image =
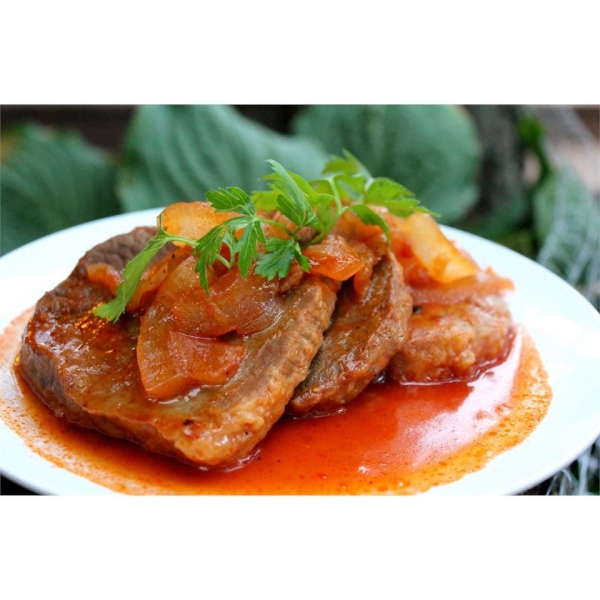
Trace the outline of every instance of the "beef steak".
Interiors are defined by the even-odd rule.
[[[458,379],[467,380],[476,376],[481,369],[503,356],[513,327],[511,315],[502,297],[498,293],[485,296],[473,297],[465,301],[448,304],[429,303],[421,305],[409,319],[408,330],[405,343],[396,355],[391,359],[387,369],[388,379],[402,383],[433,383]]]
[[[36,395],[56,413],[74,423],[137,442],[149,450],[169,455],[202,467],[227,467],[248,456],[283,412],[297,384],[306,377],[311,362],[321,345],[335,305],[336,295],[326,283],[315,277],[307,277],[284,297],[282,315],[269,329],[241,339],[248,351],[236,375],[226,385],[195,388],[185,395],[164,401],[149,398],[142,385],[136,359],[136,341],[139,330],[139,316],[125,314],[115,325],[95,316],[90,312],[94,306],[111,298],[105,286],[89,282],[86,277],[86,266],[95,262],[105,262],[122,271],[127,261],[140,251],[153,234],[153,228],[139,228],[129,233],[115,237],[89,251],[80,261],[67,279],[41,298],[24,334],[19,360],[20,371]]]
[[[376,266],[364,297],[357,300],[351,282],[347,282],[340,292],[331,324],[325,334],[324,342],[313,362],[308,376],[298,387],[287,408],[290,413],[302,414],[310,411],[327,412],[337,409],[356,397],[387,365],[389,360],[399,351],[404,341],[409,317],[412,312],[412,299],[405,286],[402,269],[392,253],[388,252]]]

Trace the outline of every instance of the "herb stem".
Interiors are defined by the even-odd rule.
[[[306,247],[311,246],[317,244],[323,240],[331,231],[332,227],[324,229],[316,236],[309,241],[306,245]],[[337,214],[339,219],[342,215],[346,208],[342,208]]]
[[[282,229],[288,234],[290,238],[295,238],[294,232],[293,232],[283,223],[275,220],[260,216],[259,218],[261,222],[267,224],[274,225]]]
[[[196,246],[197,241],[183,236],[172,235],[167,232],[161,227],[160,230],[164,235],[168,236],[168,242],[181,242],[187,245]]]
[[[231,269],[233,265],[233,261],[229,260],[228,260],[220,254],[216,254],[216,259],[228,269]]]
[[[338,188],[335,181],[335,174],[326,178],[329,182],[332,192],[333,197],[336,204],[337,214],[341,216],[343,209],[341,198]]]

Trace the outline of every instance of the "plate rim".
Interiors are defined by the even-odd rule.
[[[6,266],[37,252],[45,247],[63,243],[70,238],[77,238],[92,231],[99,242],[119,232],[112,229],[122,227],[123,233],[137,226],[148,225],[154,222],[162,207],[157,207],[103,218],[76,225],[47,235],[16,248],[0,257],[0,281],[5,277]],[[532,270],[568,299],[578,303],[579,315],[587,316],[597,329],[600,342],[600,314],[582,294],[562,278],[545,267],[511,249],[471,233],[442,224],[445,234],[473,254],[476,261],[483,266],[489,266],[487,262],[473,248],[493,248],[495,252]],[[570,454],[548,462],[545,469],[538,469],[533,479],[524,474],[509,489],[502,491],[480,491],[475,494],[507,495],[518,494],[537,485],[568,466],[600,437],[600,409],[595,427],[590,427]],[[473,494],[468,491],[469,480],[486,469],[502,468],[503,458],[518,449],[532,444],[531,440],[546,419],[519,445],[502,453],[488,462],[483,469],[466,475],[457,481],[431,488],[424,495]],[[38,494],[53,495],[71,494],[72,492],[52,487],[23,475],[0,457],[0,473],[26,488]],[[62,468],[66,472],[68,481],[72,479],[78,494],[102,495],[119,493]],[[34,462],[40,460],[54,472],[62,470],[28,448]],[[17,434],[0,419],[0,439],[5,439],[8,432],[19,439]],[[9,325],[11,318],[3,309],[0,313],[0,327],[3,331]],[[72,259],[73,269],[82,252],[75,252]],[[508,297],[508,302],[512,312],[515,296]],[[498,271],[502,275],[514,280],[516,275]],[[69,271],[63,268],[63,275],[55,284],[60,282]],[[95,241],[86,242],[87,248],[91,248]],[[600,384],[595,389],[600,399]],[[524,294],[523,290],[516,289],[516,294]],[[556,399],[552,399],[550,413]],[[20,313],[11,314],[15,319]],[[8,268],[9,274],[15,270]],[[495,271],[494,264],[489,264]],[[22,312],[27,307],[20,307]]]

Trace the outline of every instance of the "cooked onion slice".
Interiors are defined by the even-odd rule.
[[[172,252],[157,261],[150,264],[143,273],[139,283],[132,297],[128,303],[126,310],[132,312],[144,307],[148,304],[147,299],[151,297],[158,289],[169,274],[184,260],[190,255],[191,249],[188,245],[187,246],[175,247]]]
[[[161,219],[160,223],[165,231],[170,234],[188,238],[194,240],[198,240],[210,231],[214,227],[233,217],[238,216],[238,213],[230,212],[217,212],[211,205],[206,202],[194,201],[196,202],[180,202],[169,205],[161,214]],[[183,242],[176,242],[177,245],[183,245]]]
[[[180,333],[173,329],[173,322],[165,306],[153,304],[142,318],[137,347],[137,360],[144,388],[150,397],[162,399],[171,398],[187,392],[193,385],[220,385],[226,383],[236,372],[246,353],[244,346],[227,342],[217,339],[204,339]]]
[[[227,383],[236,372],[246,354],[247,350],[245,346],[215,339],[205,339],[186,335],[172,330],[169,334],[168,347],[169,353],[178,373],[187,380],[199,385],[221,385]]]
[[[430,215],[423,213],[414,213],[403,222],[402,228],[408,243],[417,259],[427,270],[432,279],[442,283],[449,283],[467,277],[475,275],[479,270],[478,265],[469,257],[461,252],[444,234],[437,223]]]
[[[102,285],[103,285],[110,291],[112,295],[116,295],[116,289],[122,280],[121,273],[114,267],[106,263],[93,263],[86,266],[86,273],[88,281]]]
[[[251,273],[247,279],[243,278],[236,267],[219,276],[212,270],[210,276],[210,295],[200,286],[195,268],[196,257],[191,256],[179,264],[164,280],[146,313],[142,315],[137,348],[137,358],[143,384],[149,395],[156,398],[169,398],[184,393],[193,385],[222,385],[233,376],[245,354],[245,347],[219,338],[227,333],[237,332],[241,337],[269,328],[280,315],[282,310],[277,281],[270,282]]]

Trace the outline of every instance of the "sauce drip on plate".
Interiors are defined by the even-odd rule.
[[[172,459],[150,453],[131,443],[78,427],[58,418],[32,394],[13,368],[24,326],[31,315],[29,310],[13,322],[0,337],[0,417],[32,450],[55,465],[117,492],[141,494],[416,494],[435,486],[449,483],[482,468],[495,456],[522,442],[545,416],[551,399],[547,376],[533,341],[522,328],[518,328],[506,360],[490,368],[474,381],[426,385],[372,384],[342,412],[324,417],[282,418],[269,433],[253,457],[239,469],[228,471],[201,471]]]

